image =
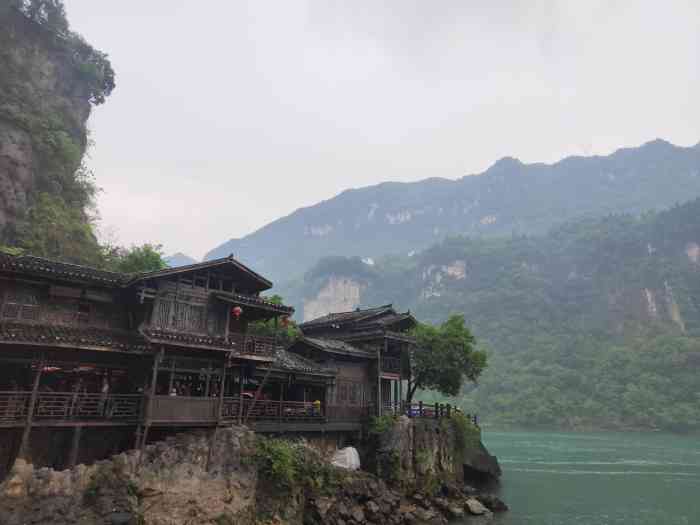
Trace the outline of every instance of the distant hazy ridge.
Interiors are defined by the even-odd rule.
[[[622,149],[605,157],[570,157],[552,165],[523,163],[511,158],[501,159],[481,175],[464,177],[455,181],[435,178],[413,183],[388,183],[344,192],[334,198],[295,212],[241,239],[233,239],[208,252],[207,260],[232,253],[276,281],[284,281],[303,273],[321,257],[329,255],[354,255],[374,258],[389,253],[405,254],[425,248],[451,234],[484,235],[501,235],[543,233],[553,226],[571,218],[660,209],[700,196],[700,145],[684,149],[658,139],[637,148]]]

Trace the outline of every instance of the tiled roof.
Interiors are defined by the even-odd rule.
[[[272,287],[273,283],[235,259],[231,256],[223,258],[182,266],[144,273],[131,275],[129,280],[130,284],[145,279],[155,278],[179,274],[192,271],[196,271],[214,268],[220,266],[230,265],[243,272],[261,285],[259,289],[264,290]]]
[[[86,266],[73,264],[27,255],[14,256],[0,251],[0,270],[27,273],[58,279],[111,286],[127,286],[145,279],[161,277],[192,271],[212,268],[220,266],[230,265],[243,272],[260,284],[259,289],[264,290],[273,287],[271,282],[236,260],[232,256],[196,264],[144,273],[130,274],[124,274],[97,269]]]
[[[154,343],[163,343],[176,345],[181,344],[187,346],[209,347],[222,350],[234,350],[238,347],[235,341],[227,341],[222,337],[216,337],[179,332],[166,331],[155,329],[145,329],[141,331],[148,340]]]
[[[352,335],[356,332],[365,332],[374,330],[385,331],[394,327],[400,330],[415,326],[416,320],[409,312],[403,313],[397,313],[390,304],[379,307],[361,310],[359,309],[351,312],[331,313],[301,324],[300,328],[304,333],[330,335],[334,338],[339,339]]]
[[[321,325],[333,323],[344,323],[355,322],[386,312],[393,312],[392,305],[386,305],[367,309],[358,309],[353,311],[333,313],[308,321],[300,325],[302,331],[304,327],[310,328],[316,325]]]
[[[394,325],[398,323],[406,321],[410,321],[415,325],[415,320],[410,313],[402,313],[400,314],[394,314],[381,317],[374,322],[384,326],[389,326]]]
[[[50,347],[59,347],[68,346],[76,348],[101,348],[119,351],[136,352],[143,352],[149,349],[148,343],[140,334],[93,328],[72,327],[57,325],[47,325],[28,323],[0,322],[0,343],[30,343]]]
[[[321,338],[303,337],[300,341],[318,349],[331,353],[367,358],[371,359],[376,358],[376,354],[356,347],[343,341],[332,339]]]
[[[274,363],[274,367],[286,371],[293,371],[319,375],[335,375],[338,370],[324,367],[318,363],[299,355],[280,348],[276,353],[276,359]]]
[[[58,279],[110,286],[120,286],[125,283],[127,279],[125,275],[74,264],[65,263],[32,256],[14,256],[2,253],[0,257],[0,270],[25,273]]]
[[[223,337],[219,337],[161,330],[150,328],[142,329],[142,334],[151,342],[179,346],[229,351],[234,351],[236,355],[244,355],[248,357],[254,357],[266,361],[274,361],[274,352],[278,349],[263,338],[258,338],[254,336],[243,336],[236,334],[231,334],[228,341]]]
[[[216,292],[214,295],[221,300],[234,304],[248,305],[252,307],[258,307],[278,313],[289,315],[294,314],[294,308],[288,306],[275,303],[254,296],[221,292]]]

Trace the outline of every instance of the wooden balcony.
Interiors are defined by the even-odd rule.
[[[235,424],[240,420],[255,429],[262,431],[346,430],[358,428],[370,414],[370,408],[366,406],[331,405],[318,407],[309,402],[258,400],[254,402],[251,398],[227,397],[222,399],[211,397],[156,396],[149,402],[148,397],[138,394],[49,393],[41,392],[37,394],[32,420],[32,426],[90,426],[135,425],[146,420],[157,426],[214,426],[220,424]],[[31,397],[31,392],[0,392],[0,427],[23,427],[26,423]]]
[[[115,395],[87,393],[64,393],[38,392],[32,416],[33,424],[67,424],[80,422],[81,424],[104,423],[119,424],[134,423],[140,420],[142,414],[143,396],[136,394]],[[0,392],[0,426],[15,426],[23,424],[26,420],[31,398],[31,392]]]
[[[230,333],[228,337],[230,342],[235,344],[236,348],[236,353],[241,355],[261,357],[269,357],[274,356],[276,350],[282,348],[282,345],[273,338],[264,336],[250,335],[235,333]]]
[[[397,357],[381,357],[381,367],[382,373],[399,374],[401,369],[401,359]]]

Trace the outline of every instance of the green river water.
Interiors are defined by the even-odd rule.
[[[488,449],[499,458],[503,472],[500,494],[512,509],[497,519],[499,525],[700,525],[700,439],[696,436],[677,436],[659,433],[561,433],[539,432],[493,432],[485,430],[482,437]]]

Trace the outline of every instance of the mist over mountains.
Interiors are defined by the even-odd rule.
[[[205,260],[233,254],[277,282],[301,275],[321,257],[331,255],[350,255],[373,258],[388,254],[405,254],[419,251],[451,235],[490,236],[546,233],[552,226],[577,217],[598,217],[613,213],[638,214],[651,209],[662,209],[700,195],[700,144],[693,147],[679,147],[662,140],[656,140],[635,148],[622,148],[608,156],[570,157],[553,164],[524,164],[513,158],[502,158],[482,174],[454,180],[432,178],[413,183],[387,183],[346,191],[333,198],[310,207],[298,210],[241,239],[232,239],[206,253]]]

